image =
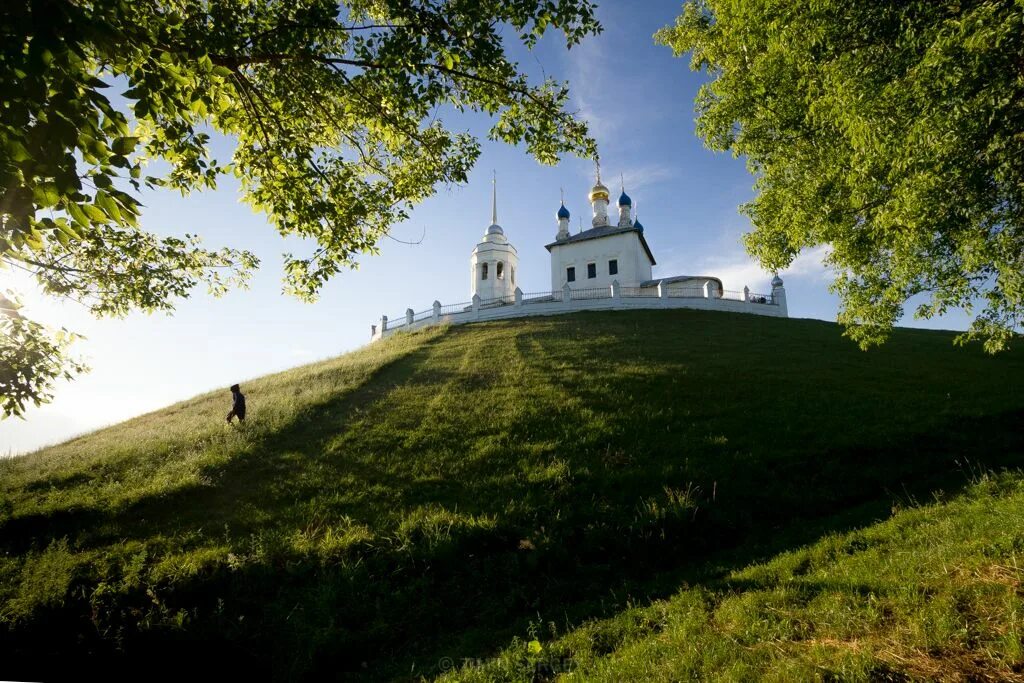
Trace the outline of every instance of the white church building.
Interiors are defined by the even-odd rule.
[[[623,187],[617,202],[617,216],[613,222],[609,214],[609,190],[601,181],[599,165],[596,181],[588,196],[592,209],[591,228],[570,232],[570,213],[562,202],[556,214],[557,230],[553,241],[545,246],[550,258],[550,291],[525,296],[517,281],[518,253],[497,221],[496,182],[492,181],[491,223],[470,255],[470,301],[445,305],[438,301],[418,312],[411,308],[396,318],[383,317],[370,328],[373,341],[396,332],[444,322],[453,324],[537,315],[550,315],[585,310],[648,308],[694,308],[789,317],[782,278],[773,277],[769,294],[754,294],[746,287],[741,291],[725,291],[719,278],[707,275],[682,275],[654,278],[653,269],[657,262],[645,236],[645,230],[633,211],[633,203]]]

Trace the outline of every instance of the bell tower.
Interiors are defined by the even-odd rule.
[[[513,297],[517,286],[518,255],[514,246],[510,244],[497,220],[496,173],[492,179],[492,203],[491,224],[486,230],[482,240],[474,248],[471,255],[471,296],[477,295],[484,301],[492,299]]]

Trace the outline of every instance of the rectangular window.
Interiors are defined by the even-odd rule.
[[[596,278],[597,274],[596,269],[596,263],[589,263],[587,266],[587,275],[588,279],[592,279]]]
[[[567,282],[574,282],[576,278],[575,277],[575,267],[567,267]]]
[[[609,275],[617,275],[618,271],[617,259],[613,259],[608,261],[608,269]]]

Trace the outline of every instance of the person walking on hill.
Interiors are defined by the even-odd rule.
[[[241,424],[245,420],[246,408],[245,397],[241,392],[238,384],[234,384],[230,388],[233,398],[233,403],[231,411],[227,415],[226,419],[229,424],[232,422],[232,418],[237,416]]]

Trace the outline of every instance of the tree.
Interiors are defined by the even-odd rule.
[[[506,33],[531,48],[548,29],[561,29],[568,48],[599,29],[590,0],[342,0],[29,0],[0,6],[0,90],[3,94],[0,145],[0,266],[28,271],[48,294],[78,299],[98,315],[121,315],[132,309],[167,309],[201,283],[217,294],[244,283],[258,259],[243,250],[205,250],[195,236],[160,238],[139,228],[141,188],[164,187],[184,192],[213,187],[224,173],[240,178],[244,201],[265,213],[281,234],[311,238],[317,246],[308,255],[285,254],[286,292],[313,300],[324,283],[363,254],[374,254],[389,230],[441,183],[464,183],[481,150],[477,138],[447,128],[440,116],[469,109],[493,116],[490,138],[524,146],[541,163],[553,164],[565,153],[594,154],[586,128],[567,111],[568,86],[550,79],[533,84],[504,53]],[[0,390],[5,416],[22,412],[27,402],[45,399],[53,378],[81,369],[65,357],[66,338],[44,338],[41,326],[27,324],[9,298],[0,347]],[[237,141],[231,159],[212,159],[209,142],[215,132]],[[17,353],[28,340],[39,353]],[[108,98],[111,87],[124,92]]]
[[[689,0],[675,25],[661,30],[655,37],[678,54],[691,53],[691,68],[711,74],[696,100],[697,128],[709,147],[743,156],[755,178],[756,198],[742,208],[755,227],[745,238],[746,249],[768,270],[782,270],[805,248],[828,244],[827,262],[837,274],[832,287],[841,297],[840,321],[863,348],[881,342],[914,296],[920,299],[914,315],[926,318],[960,307],[974,315],[972,327],[957,340],[982,339],[987,351],[1003,350],[1024,319],[1024,4],[1010,0],[906,0],[899,2],[764,0]]]

